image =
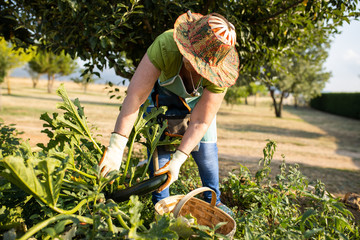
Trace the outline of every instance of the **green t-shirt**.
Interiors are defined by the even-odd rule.
[[[159,76],[160,83],[165,81],[173,77],[177,74],[182,63],[182,56],[174,40],[173,35],[173,28],[159,35],[148,49],[147,54],[152,64],[161,71],[160,78]],[[208,79],[203,78],[202,86],[211,92],[216,93],[220,93],[224,92],[227,88],[219,87],[207,80]]]

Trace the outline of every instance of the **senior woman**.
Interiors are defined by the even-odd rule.
[[[131,80],[120,112],[110,139],[110,143],[100,163],[101,172],[103,176],[109,172],[120,168],[123,152],[134,123],[137,117],[140,106],[149,98],[155,107],[163,105],[168,106],[168,110],[165,115],[190,116],[189,123],[175,152],[171,152],[166,148],[158,147],[158,159],[160,169],[151,171],[152,175],[168,174],[168,180],[160,187],[158,191],[153,193],[153,203],[169,196],[169,186],[177,180],[181,166],[191,153],[196,162],[203,185],[214,190],[217,195],[217,206],[229,213],[229,209],[220,202],[218,157],[216,127],[216,115],[223,99],[227,88],[235,83],[238,76],[239,59],[235,48],[236,36],[234,26],[221,15],[215,13],[204,15],[188,12],[179,16],[175,23],[174,28],[159,35],[148,49],[136,70]],[[205,192],[204,197],[209,203],[211,199],[211,192]]]

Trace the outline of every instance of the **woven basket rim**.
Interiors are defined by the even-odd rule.
[[[196,202],[209,210],[214,211],[215,215],[217,213],[222,215],[225,216],[227,224],[220,227],[220,229],[228,225],[229,224],[231,224],[232,230],[227,233],[223,235],[225,235],[230,238],[234,236],[236,229],[236,223],[234,219],[227,213],[221,209],[215,206],[211,206],[210,203],[195,197],[192,197],[191,200]],[[155,204],[155,210],[158,214],[162,215],[167,213],[171,213],[174,209],[174,208],[182,198],[186,196],[187,195],[174,195],[165,198],[161,200]],[[162,210],[165,209],[171,211],[164,211]],[[217,214],[217,220],[219,216]],[[180,214],[181,216],[181,211]]]

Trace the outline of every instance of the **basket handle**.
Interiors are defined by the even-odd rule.
[[[211,201],[210,205],[214,207],[216,203],[216,195],[215,191],[208,187],[200,187],[202,188],[198,188],[190,192],[186,195],[178,202],[173,211],[174,216],[177,217],[180,212],[182,208],[186,203],[191,198],[200,193],[207,191],[211,191],[212,195]]]

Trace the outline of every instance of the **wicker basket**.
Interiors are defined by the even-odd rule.
[[[228,222],[216,231],[232,239],[235,233],[236,229],[236,224],[234,219],[228,214],[215,206],[216,200],[216,193],[211,189],[207,187],[202,187],[192,191],[186,195],[179,195],[171,196],[161,200],[155,204],[155,209],[158,214],[163,215],[163,214],[173,212],[175,217],[179,216],[183,216],[191,213],[197,220],[198,224],[213,227],[217,224],[221,222]],[[194,197],[196,195],[200,193],[207,191],[211,191],[212,195],[211,204],[204,201]]]

